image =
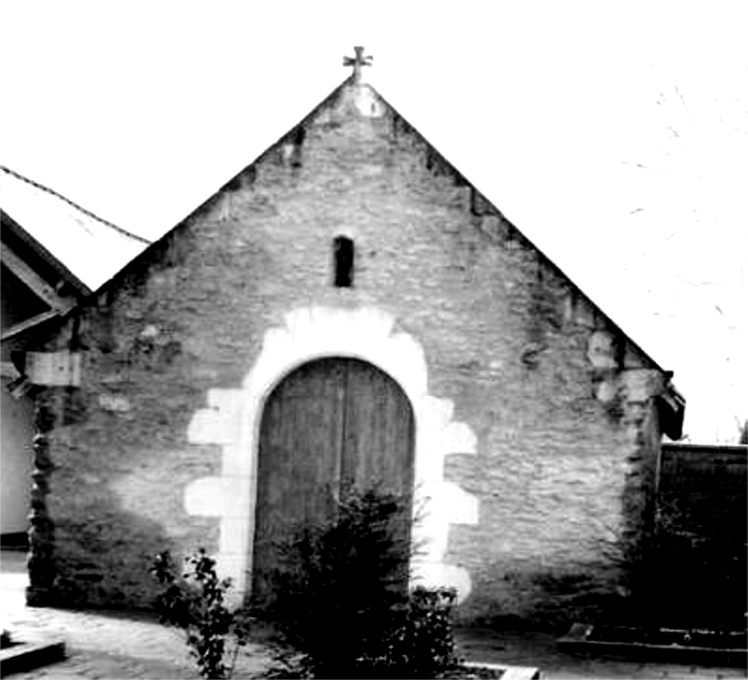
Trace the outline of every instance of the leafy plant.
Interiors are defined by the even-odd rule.
[[[431,589],[417,587],[410,594],[408,603],[387,647],[387,655],[382,661],[384,667],[390,670],[393,677],[439,677],[445,673],[457,669],[459,662],[455,652],[451,614],[456,596],[454,589],[447,588]]]
[[[655,584],[658,594],[681,619],[690,626],[708,627],[713,630],[739,629],[745,626],[746,578],[746,550],[745,523],[742,531],[736,531],[740,517],[736,512],[736,524],[714,521],[683,509],[676,502],[661,505],[658,520],[661,527],[657,535],[654,557],[657,567]]]
[[[249,632],[248,620],[240,613],[229,611],[224,603],[225,594],[230,585],[230,579],[218,579],[214,560],[207,555],[204,549],[200,548],[197,553],[185,559],[187,570],[182,574],[168,551],[162,552],[155,557],[150,571],[165,588],[157,599],[157,608],[162,622],[183,630],[191,655],[195,658],[200,676],[207,678],[230,678],[239,648],[246,645]],[[227,642],[230,638],[233,642],[233,649],[227,654]]]
[[[282,565],[272,574],[266,575],[273,584],[274,599],[265,606],[265,613],[278,627],[291,650],[281,651],[272,674],[277,677],[435,677],[457,664],[450,616],[455,596],[452,590],[418,588],[409,594],[409,565],[412,552],[410,538],[410,505],[407,499],[373,489],[362,492],[345,489],[331,519],[320,526],[303,526],[282,548]]]
[[[618,570],[618,584],[626,596],[624,610],[612,612],[632,625],[653,625],[684,628],[739,629],[744,626],[743,618],[745,601],[746,541],[731,527],[700,523],[699,518],[673,502],[659,502],[653,529],[637,537],[629,538],[618,536],[604,545],[604,555]]]

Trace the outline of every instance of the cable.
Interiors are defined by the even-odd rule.
[[[87,216],[125,236],[133,239],[145,244],[150,245],[152,241],[124,229],[98,216],[55,191],[28,178],[0,164],[0,169],[11,176],[53,196],[61,200]]]

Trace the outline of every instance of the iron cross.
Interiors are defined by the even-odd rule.
[[[364,47],[358,46],[354,47],[355,57],[344,57],[343,66],[353,66],[353,78],[355,81],[359,81],[361,77],[361,68],[364,66],[371,66],[373,58],[372,56],[364,56]]]

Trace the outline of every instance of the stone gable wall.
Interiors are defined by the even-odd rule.
[[[222,432],[199,443],[188,434],[196,413],[208,407],[209,395],[239,391],[261,355],[268,330],[283,328],[294,309],[368,310],[394,320],[393,332],[418,342],[425,360],[429,397],[450,404],[452,418],[475,434],[472,450],[452,450],[443,460],[443,479],[475,500],[476,521],[449,523],[444,561],[468,572],[471,589],[460,610],[466,621],[505,616],[552,618],[566,612],[577,594],[597,588],[609,576],[599,564],[601,542],[645,512],[648,466],[660,444],[654,402],[663,380],[593,307],[494,209],[367,88],[349,85],[287,138],[274,147],[108,285],[57,338],[56,348],[79,344],[83,353],[83,384],[79,389],[51,394],[57,424],[49,436],[53,465],[47,504],[55,525],[56,586],[68,596],[98,603],[147,606],[154,591],[146,572],[151,554],[167,548],[181,554],[202,546],[216,552],[221,542],[218,518],[190,513],[184,490],[196,479],[220,475],[234,434]],[[356,254],[353,288],[334,288],[332,242],[339,234],[354,239]]]

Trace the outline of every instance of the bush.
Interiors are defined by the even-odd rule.
[[[389,643],[386,657],[382,660],[384,668],[389,669],[391,677],[438,677],[448,671],[455,670],[459,663],[455,653],[451,613],[456,595],[454,589],[429,589],[418,587],[411,592],[408,603]]]
[[[186,559],[187,571],[181,574],[168,551],[163,552],[156,556],[150,571],[165,588],[157,599],[156,606],[162,622],[184,630],[191,655],[195,658],[200,676],[208,678],[231,678],[238,649],[246,644],[249,631],[247,621],[241,614],[229,611],[224,604],[224,596],[231,583],[228,579],[219,580],[215,568],[215,561],[201,548],[197,553]],[[233,649],[227,657],[227,639],[233,640]]]
[[[746,593],[746,543],[744,518],[737,514],[745,512],[742,508],[737,511],[735,523],[717,522],[697,516],[671,503],[660,507],[658,517],[659,530],[652,551],[654,565],[654,576],[651,583],[653,600],[668,607],[671,617],[684,626],[707,628],[714,630],[739,630],[745,627]],[[736,529],[736,524],[743,518],[743,533]]]
[[[745,626],[746,570],[746,541],[732,526],[702,523],[674,503],[661,502],[657,510],[656,521],[652,531],[633,537],[620,537],[606,545],[605,556],[619,569],[619,583],[626,595],[620,609],[612,613],[629,625],[652,625],[675,628],[705,628],[713,630],[741,629]]]
[[[406,499],[374,490],[359,492],[349,489],[343,492],[332,519],[321,526],[303,528],[282,547],[282,565],[269,578],[273,584],[274,599],[266,606],[265,615],[274,622],[293,651],[279,654],[272,676],[280,677],[380,677],[436,677],[457,665],[450,617],[455,595],[453,590],[417,588],[409,594],[409,565],[412,554],[410,539],[410,503]]]

